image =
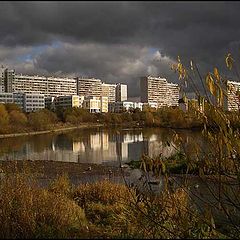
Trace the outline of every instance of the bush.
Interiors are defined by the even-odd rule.
[[[56,114],[46,109],[44,109],[36,112],[30,113],[28,116],[28,120],[31,127],[35,130],[45,130],[49,129],[51,125],[56,123],[57,122],[57,118]]]
[[[9,115],[4,105],[2,104],[0,104],[0,131],[9,124]]]
[[[34,185],[31,178],[24,174],[16,174],[14,175],[7,175],[5,179],[1,182],[0,187],[1,194],[0,197],[0,237],[3,238],[50,238],[54,238],[59,237],[63,238],[80,236],[80,233],[85,230],[86,220],[84,212],[75,202],[60,194],[58,194],[41,189]]]
[[[16,110],[12,110],[9,114],[10,123],[13,125],[17,125],[24,126],[27,124],[27,118],[25,114]]]

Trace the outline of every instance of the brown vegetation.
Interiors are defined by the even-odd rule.
[[[217,236],[213,226],[209,226],[208,222],[202,219],[198,213],[192,208],[191,214],[185,210],[189,204],[188,196],[183,190],[179,189],[175,192],[171,193],[167,191],[159,196],[140,198],[140,194],[126,186],[112,183],[108,181],[104,181],[91,184],[86,184],[75,187],[70,182],[66,174],[55,179],[45,190],[39,187],[34,176],[25,171],[21,173],[17,172],[14,173],[10,172],[5,174],[0,183],[0,237],[3,238],[137,238],[163,238],[186,237],[208,237]]]

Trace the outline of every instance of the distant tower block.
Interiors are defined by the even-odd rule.
[[[116,87],[116,102],[120,102],[128,100],[127,99],[127,85],[125,84],[118,83]]]

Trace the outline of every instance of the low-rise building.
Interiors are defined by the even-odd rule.
[[[50,110],[54,110],[55,108],[55,97],[51,96],[49,97],[45,97],[45,108],[49,109]]]
[[[45,108],[45,104],[44,95],[39,93],[24,93],[23,96],[23,108],[25,112],[32,112],[43,109]]]
[[[13,94],[11,93],[7,93],[4,92],[0,93],[0,103],[5,103],[3,104],[9,103],[13,103]]]
[[[77,95],[70,95],[68,96],[59,96],[55,98],[55,107],[60,107],[64,108],[71,107],[78,107],[76,108],[82,107],[83,100],[84,98]]]
[[[24,93],[20,92],[14,92],[13,95],[13,102],[17,105],[23,110],[24,110]]]
[[[0,93],[0,103],[14,103],[18,105],[23,111],[28,112],[36,111],[41,109],[45,108],[44,94],[34,93],[29,93],[15,92],[13,93]]]
[[[83,108],[88,110],[91,113],[100,113],[101,111],[101,102],[99,97],[96,97],[92,96],[90,97],[86,97],[83,102]]]
[[[86,97],[83,102],[83,108],[88,110],[89,112],[93,113],[108,112],[108,97],[102,97],[88,96],[90,97]]]
[[[143,109],[143,103],[139,102],[122,101],[121,102],[109,103],[109,110],[110,112],[114,112],[118,113],[121,112],[128,111],[138,108],[141,110]]]

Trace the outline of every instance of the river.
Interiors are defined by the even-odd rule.
[[[143,153],[152,157],[161,154],[165,157],[168,157],[180,151],[180,147],[176,145],[173,140],[174,135],[174,131],[169,129],[156,129],[151,128],[137,129],[124,129],[96,127],[97,128],[85,129],[77,129],[59,134],[48,134],[29,136],[25,136],[0,140],[0,160],[47,160],[67,162],[86,163],[102,164],[115,166],[119,164],[119,160],[126,163],[132,160],[139,160]],[[201,133],[199,132],[187,130],[176,131],[185,141],[187,146],[193,141],[190,139],[194,139],[199,142],[201,146],[203,143]]]

